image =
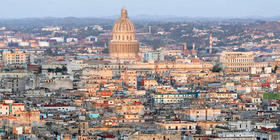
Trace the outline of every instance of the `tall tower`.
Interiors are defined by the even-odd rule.
[[[211,32],[209,36],[209,54],[212,54],[212,47],[213,43],[212,32]]]
[[[191,51],[193,56],[197,57],[197,51],[195,50],[196,46],[194,42],[192,45],[192,50]]]
[[[151,28],[153,27],[149,26],[149,34],[151,34],[152,30],[151,32],[152,29]]]
[[[187,50],[187,43],[185,41],[184,46],[183,50],[185,50],[183,51]]]
[[[195,49],[195,43],[193,43],[192,48],[193,52]]]
[[[113,59],[118,59],[122,60],[133,59],[137,58],[139,50],[139,44],[137,40],[135,38],[135,28],[133,23],[129,20],[126,9],[122,9],[121,12],[121,17],[117,19],[113,27],[112,35],[112,39],[109,44],[109,49],[110,57]]]

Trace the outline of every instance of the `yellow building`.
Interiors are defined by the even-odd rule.
[[[225,68],[231,70],[229,71],[238,72],[240,71],[245,72],[250,72],[251,70],[251,68],[258,68],[267,67],[267,63],[255,62],[254,60],[254,56],[253,52],[223,52],[220,57],[220,61]]]
[[[172,132],[180,132],[195,133],[196,129],[197,123],[193,122],[181,121],[171,121],[167,122],[157,123],[160,127]]]
[[[123,115],[126,114],[131,114],[144,115],[144,105],[141,105],[143,104],[139,102],[138,104],[137,102],[135,103],[123,105],[116,107],[115,112]]]
[[[101,69],[97,68],[99,69],[91,68],[84,68],[82,71],[82,78],[85,83],[85,87],[87,88],[96,87],[95,83],[96,84],[98,83],[102,83],[104,84],[111,80],[112,78],[112,71],[111,69],[99,68]]]
[[[221,115],[221,109],[207,108],[188,108],[181,112],[187,116],[185,117],[189,120],[196,121],[200,121],[217,120]]]
[[[158,86],[158,82],[155,80],[145,80],[144,83],[145,90],[146,89],[154,88]]]
[[[121,78],[127,86],[133,87],[136,88],[137,86],[137,74],[135,70],[124,70],[121,74]]]
[[[16,64],[16,65],[25,64],[26,62],[26,55],[23,51],[15,50],[14,52],[8,51],[4,51],[3,54],[3,59],[5,64],[7,65],[11,65]]]
[[[147,133],[147,134],[139,132],[137,132],[133,134],[128,137],[129,140],[176,140],[181,139],[181,135],[179,134],[153,134]]]

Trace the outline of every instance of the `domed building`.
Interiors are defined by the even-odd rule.
[[[128,18],[126,9],[122,9],[121,12],[121,17],[117,19],[114,25],[112,33],[112,40],[110,41],[109,48],[110,57],[114,59],[126,60],[127,59],[134,59],[138,57],[139,48],[139,44],[137,40],[135,38],[135,29],[134,25]]]

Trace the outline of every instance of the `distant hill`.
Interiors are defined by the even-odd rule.
[[[270,32],[280,32],[280,21],[269,21],[265,22],[262,22],[255,26],[250,27],[255,30],[265,31]]]
[[[110,16],[99,18],[93,17],[83,18],[73,17],[57,18],[53,17],[39,18],[34,18],[12,19],[0,19],[0,26],[13,26],[15,25],[32,27],[34,26],[38,27],[45,26],[62,25],[81,26],[97,24],[113,24],[114,22],[119,16],[115,15],[116,16]],[[271,22],[272,21],[280,20],[280,17],[268,18],[255,17],[245,18],[218,18],[196,17],[181,17],[168,15],[162,16],[140,15],[139,16],[135,16],[129,17],[136,23],[143,23],[164,22],[221,22],[242,23],[253,23],[259,21]]]
[[[38,27],[45,26],[64,25],[81,26],[97,24],[101,24],[112,23],[115,21],[111,19],[95,18],[79,18],[73,17],[57,18],[49,17],[47,18],[33,18],[15,19],[0,19],[0,25],[3,26],[14,26],[12,25],[18,26],[16,25],[25,26],[34,26]]]

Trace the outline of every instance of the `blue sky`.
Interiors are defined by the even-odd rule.
[[[0,18],[15,18],[38,17],[70,17],[68,16],[77,17],[101,17],[106,16],[119,15],[120,9],[125,6],[128,10],[129,16],[144,15],[168,15],[192,17],[241,17],[260,16],[267,17],[280,16],[280,0],[1,0]]]

